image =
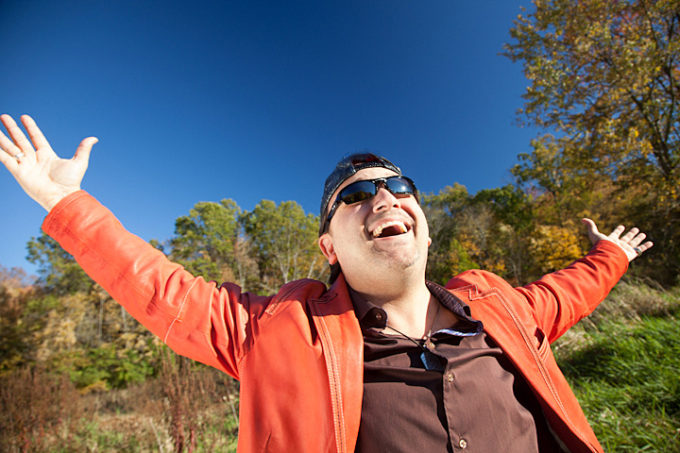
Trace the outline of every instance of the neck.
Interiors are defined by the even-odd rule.
[[[439,304],[436,298],[432,296],[427,287],[423,276],[419,281],[406,284],[402,280],[387,286],[381,285],[373,285],[363,288],[355,288],[348,282],[352,296],[367,300],[385,310],[387,314],[388,325],[411,337],[420,338],[426,335],[433,329]]]

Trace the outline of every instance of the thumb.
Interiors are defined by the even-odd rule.
[[[89,137],[82,140],[77,149],[73,158],[74,160],[87,165],[92,147],[98,142],[98,138],[94,137]]]
[[[587,233],[591,242],[594,244],[600,239],[602,235],[600,234],[598,229],[594,221],[588,218],[584,218],[580,220],[585,225]]]

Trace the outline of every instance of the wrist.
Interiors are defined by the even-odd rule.
[[[80,190],[80,188],[72,188],[68,189],[63,189],[59,191],[49,195],[39,202],[40,205],[49,212],[63,199],[69,195],[76,192]]]

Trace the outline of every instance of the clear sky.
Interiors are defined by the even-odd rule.
[[[517,126],[516,115],[526,83],[520,67],[499,54],[521,5],[530,6],[529,0],[335,1],[203,1],[1,0],[0,5],[0,41],[3,47],[0,71],[0,111],[16,117],[26,112],[34,117],[58,154],[70,157],[81,139],[92,134],[101,140],[94,148],[83,187],[110,208],[126,227],[143,238],[165,240],[173,235],[175,218],[186,214],[196,202],[231,198],[248,211],[261,199],[298,201],[307,212],[318,213],[323,181],[338,160],[346,154],[367,149],[392,159],[424,192],[435,192],[458,181],[472,193],[512,182],[509,170],[537,132]],[[27,241],[38,234],[45,212],[24,194],[4,167],[0,167],[0,265],[36,271],[25,259]]]

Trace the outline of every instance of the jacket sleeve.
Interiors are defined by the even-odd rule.
[[[571,327],[594,310],[604,299],[626,271],[628,267],[628,260],[624,252],[615,244],[606,240],[600,240],[586,256],[576,261],[566,268],[546,275],[535,282],[516,289],[531,305],[538,324],[552,343]]]
[[[238,379],[238,362],[246,346],[246,334],[270,299],[242,292],[237,285],[225,284],[218,288],[214,282],[206,282],[200,277],[194,277],[181,266],[168,260],[165,255],[125,229],[112,213],[83,190],[65,197],[50,211],[43,223],[43,231],[58,241],[67,252],[71,253],[89,276],[98,283],[135,318],[178,353],[219,369]]]

